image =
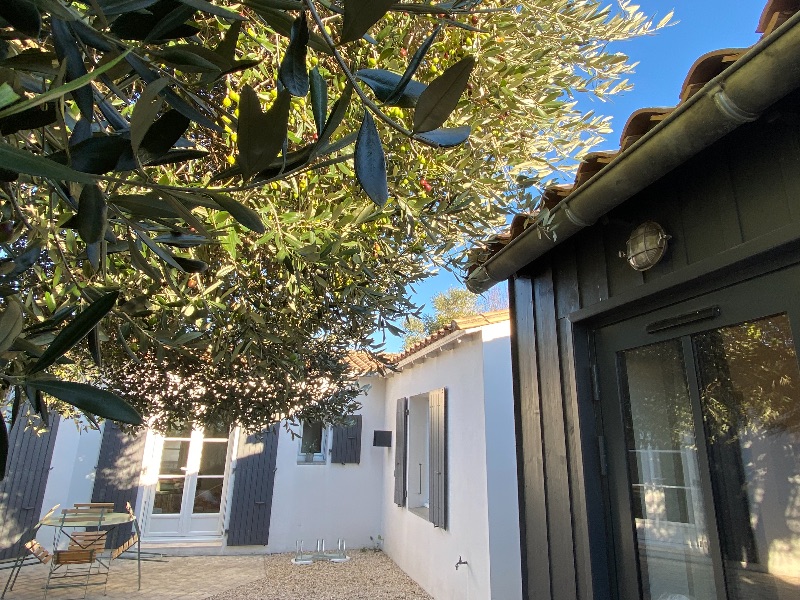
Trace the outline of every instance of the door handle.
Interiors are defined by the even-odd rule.
[[[700,309],[647,324],[645,329],[648,334],[656,333],[665,330],[701,321],[713,319],[717,317],[721,314],[721,310],[719,306],[712,306],[702,309]]]

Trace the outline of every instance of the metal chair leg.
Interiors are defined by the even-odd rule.
[[[5,586],[3,591],[0,596],[0,600],[5,597],[8,590],[12,590],[18,574],[22,567],[22,562],[24,562],[24,556],[16,559],[15,562]]]

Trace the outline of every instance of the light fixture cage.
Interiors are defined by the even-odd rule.
[[[638,271],[645,271],[653,267],[662,259],[666,252],[668,240],[671,238],[659,224],[653,221],[648,221],[635,228],[626,243],[627,250],[625,257],[632,268]]]

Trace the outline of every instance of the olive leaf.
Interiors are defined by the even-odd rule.
[[[37,129],[54,123],[57,119],[56,103],[46,103],[42,105],[0,119],[0,135],[5,136],[14,134],[22,130],[26,130]]]
[[[388,105],[396,104],[402,97],[408,84],[409,84],[431,46],[440,32],[442,28],[441,24],[436,26],[432,33],[421,45],[417,50],[408,65],[404,73],[396,85],[394,89],[384,101]]]
[[[22,311],[19,305],[16,301],[10,300],[5,310],[0,315],[0,353],[10,348],[22,331],[24,322]]]
[[[436,148],[446,148],[458,146],[463,143],[468,139],[471,132],[471,127],[466,125],[455,128],[441,128],[421,133],[414,134],[413,138],[429,146]]]
[[[226,211],[238,222],[245,227],[257,233],[261,234],[265,233],[266,229],[260,217],[256,211],[238,202],[229,196],[219,193],[208,194],[221,208]]]
[[[60,19],[52,18],[51,26],[56,53],[60,61],[66,61],[66,80],[71,81],[79,79],[88,75],[78,43],[66,22]],[[71,94],[84,118],[91,120],[93,115],[93,109],[94,103],[92,89],[88,83],[71,91]]]
[[[259,98],[251,86],[245,85],[240,94],[239,117],[237,128],[238,142],[237,162],[242,171],[243,178],[247,180],[257,173],[267,168],[280,152],[287,135],[289,111],[291,104],[291,93],[287,90],[280,91],[273,105],[266,113],[262,112]]]
[[[95,135],[72,146],[69,153],[70,165],[74,170],[95,175],[100,175],[115,170],[130,170],[135,167],[129,139],[121,135]],[[50,155],[49,159],[62,163],[66,163],[68,155],[65,149]],[[127,165],[122,165],[122,169],[117,167],[126,154],[128,155]]]
[[[3,0],[0,4],[0,16],[11,25],[15,29],[28,36],[34,38],[38,38],[40,33],[42,22],[39,11],[33,2],[26,0]]]
[[[95,326],[89,333],[87,337],[88,348],[91,356],[96,366],[102,367],[102,362],[101,347],[99,326]]]
[[[382,69],[362,69],[355,73],[356,77],[372,89],[377,99],[385,104],[405,108],[413,108],[417,103],[419,97],[427,88],[426,84],[410,79],[403,87],[399,96],[390,103],[388,99],[392,98],[402,79],[402,75]]]
[[[63,97],[66,93],[70,92],[83,86],[115,66],[122,60],[127,57],[131,50],[126,50],[124,53],[108,62],[94,69],[90,72],[83,76],[73,80],[63,85],[49,90],[22,102],[15,104],[0,111],[0,118],[25,111],[32,107],[41,105],[49,101]]]
[[[148,129],[141,141],[137,155],[144,165],[150,165],[167,154],[172,147],[184,134],[191,123],[190,119],[176,110],[172,109],[160,116]]]
[[[309,40],[309,32],[306,15],[304,11],[295,19],[291,29],[290,42],[279,68],[279,78],[288,91],[294,96],[303,97],[307,95],[309,90],[309,79],[306,64],[307,49]]]
[[[92,183],[95,179],[89,175],[77,171],[49,159],[16,148],[4,142],[0,142],[0,169],[58,180],[66,180],[84,183]]]
[[[53,379],[30,379],[26,381],[27,386],[40,392],[44,392],[72,405],[81,410],[108,419],[134,425],[141,425],[143,421],[141,415],[119,396],[109,391],[86,384]]]
[[[215,5],[205,0],[180,0],[180,2],[198,10],[229,20],[238,21],[243,21],[247,19],[236,12]]]
[[[334,104],[322,130],[318,137],[317,142],[311,153],[310,159],[312,159],[320,154],[328,141],[344,119],[352,97],[353,87],[347,84],[340,97]]]
[[[105,232],[107,221],[107,204],[103,193],[97,184],[89,184],[84,187],[79,198],[79,204],[76,221],[78,232],[82,240],[88,244],[93,244],[101,240]]]
[[[29,375],[39,372],[50,366],[85,337],[102,319],[113,307],[119,295],[119,291],[114,291],[102,296],[73,318],[56,337],[28,372]]]
[[[153,56],[173,66],[184,73],[215,73],[221,70],[217,64],[205,58],[189,44],[170,46],[157,52],[153,52]]]
[[[208,264],[203,261],[196,259],[174,255],[173,256],[173,260],[179,265],[179,269],[187,273],[202,273],[208,269]]]
[[[164,78],[160,78],[147,85],[136,102],[131,118],[130,124],[131,144],[134,155],[137,154],[140,144],[161,108],[163,101],[158,95],[161,90],[168,84],[168,80]]]
[[[317,136],[320,136],[325,125],[328,98],[327,95],[327,84],[316,66],[309,72],[312,111],[317,131]]]
[[[354,162],[356,175],[360,185],[375,204],[380,207],[384,206],[388,200],[388,187],[385,156],[380,138],[372,116],[369,111],[365,110],[361,126],[356,140]]]
[[[379,20],[386,14],[395,2],[395,0],[344,0],[344,10],[343,25],[340,40],[342,44],[358,40]]]
[[[455,108],[468,83],[469,77],[476,64],[475,57],[469,56],[448,68],[443,74],[432,81],[418,99],[414,116],[414,123],[413,132],[418,133],[430,131],[441,127]]]

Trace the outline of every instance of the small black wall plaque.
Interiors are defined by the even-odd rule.
[[[392,446],[392,431],[374,430],[373,445],[375,447],[387,447],[387,448]]]

